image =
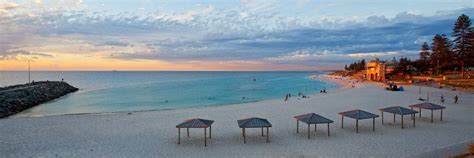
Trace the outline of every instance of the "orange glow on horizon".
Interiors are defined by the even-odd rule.
[[[31,70],[34,71],[109,71],[113,70],[126,71],[277,71],[279,70],[284,71],[288,70],[289,71],[312,71],[316,70],[315,68],[290,65],[275,65],[266,63],[259,61],[216,61],[212,60],[208,61],[197,61],[193,60],[189,61],[174,61],[148,60],[131,60],[111,59],[107,59],[91,57],[85,57],[81,55],[61,54],[60,56],[56,56],[52,58],[39,58],[31,61]],[[10,60],[0,60],[0,71],[23,71],[28,69],[27,60],[23,59],[21,60],[14,59]]]

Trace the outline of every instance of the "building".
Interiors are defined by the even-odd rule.
[[[385,63],[384,61],[380,61],[377,57],[376,59],[369,61],[367,64],[366,76],[367,80],[372,81],[385,81],[386,67]]]

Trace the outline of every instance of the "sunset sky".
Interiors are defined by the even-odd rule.
[[[22,0],[16,1],[0,0],[0,70],[26,70],[28,58],[34,70],[145,70],[150,71],[157,70],[310,70],[341,69],[344,65],[363,58],[368,59],[378,58],[387,59],[394,57],[416,57],[422,42],[430,42],[434,34],[441,33],[451,36],[452,28],[457,17],[462,14],[474,16],[474,0],[385,0],[294,0],[288,1],[222,0],[202,1],[180,0]]]

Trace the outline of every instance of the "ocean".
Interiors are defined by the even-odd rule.
[[[31,73],[31,79],[36,81],[45,80],[58,81],[62,79],[73,86],[78,87],[79,91],[50,102],[35,107],[18,114],[15,116],[22,117],[87,113],[124,112],[130,111],[161,110],[192,107],[213,106],[220,106],[273,99],[283,99],[288,92],[295,96],[299,93],[307,94],[316,93],[325,88],[330,89],[337,88],[336,84],[307,78],[311,75],[323,74],[323,72],[180,72],[125,72],[121,71],[95,72],[40,72],[36,71]],[[0,86],[28,83],[28,72],[0,72]]]

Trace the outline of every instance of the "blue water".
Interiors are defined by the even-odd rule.
[[[81,89],[77,92],[51,102],[46,103],[23,112],[18,116],[37,116],[82,113],[91,113],[171,109],[204,106],[216,106],[273,99],[282,99],[288,93],[295,95],[301,92],[305,94],[315,93],[324,88],[331,89],[338,85],[310,79],[307,76],[323,73],[319,72],[119,72],[110,72],[32,72],[31,80],[64,80],[74,86]],[[28,82],[28,74],[24,72],[0,72],[0,86],[24,83]]]

